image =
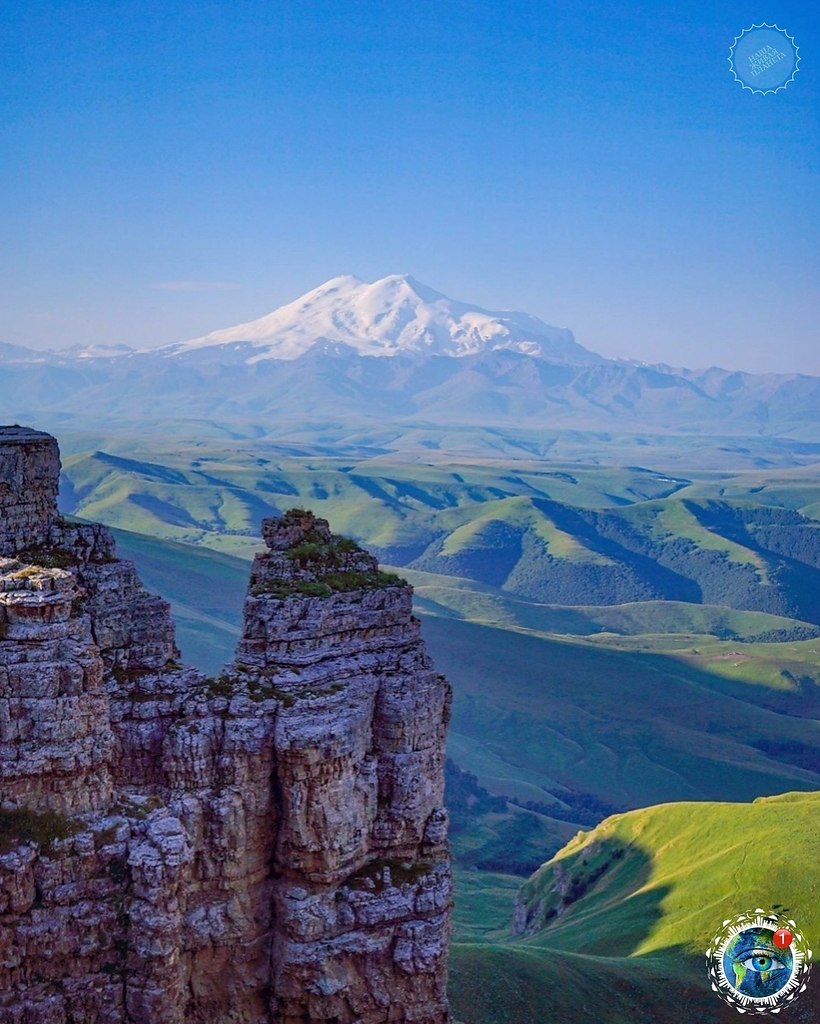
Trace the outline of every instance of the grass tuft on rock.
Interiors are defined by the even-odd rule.
[[[83,825],[58,812],[52,811],[37,812],[28,808],[18,808],[10,810],[0,810],[0,852],[8,852],[21,843],[33,842],[47,850],[57,841],[71,837],[81,831]]]

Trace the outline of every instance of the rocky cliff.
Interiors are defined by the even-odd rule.
[[[407,583],[379,571],[374,559],[351,541],[331,535],[327,523],[299,510],[262,524],[267,549],[253,565],[237,659],[215,680],[180,665],[167,603],[143,591],[132,564],[118,559],[106,528],[64,522],[55,510],[60,457],[53,437],[17,427],[0,429],[0,1024],[285,1024],[407,1021],[441,1024],[449,1020],[445,988],[451,888],[443,799],[443,747],[450,691],[425,652]]]

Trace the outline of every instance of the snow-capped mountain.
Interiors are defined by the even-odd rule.
[[[261,319],[173,346],[135,351],[119,346],[83,346],[46,352],[0,343],[0,420],[48,425],[43,415],[79,425],[187,421],[237,423],[240,431],[267,433],[279,424],[335,424],[334,429],[415,425],[546,431],[633,431],[744,437],[799,438],[810,454],[816,453],[820,416],[820,379],[795,374],[755,375],[712,368],[704,371],[605,359],[575,343],[572,333],[520,312],[495,312],[452,300],[406,276],[391,276],[370,284],[353,277],[337,277]]]
[[[583,365],[603,362],[602,358],[577,344],[570,330],[550,326],[536,317],[520,312],[486,310],[478,306],[455,301],[405,275],[392,275],[369,284],[353,276],[338,276],[262,318],[159,350],[163,355],[174,356],[216,347],[241,345],[247,363],[273,359],[293,360],[320,342],[341,343],[366,356],[393,356],[404,353],[432,354],[455,357],[468,356],[487,351],[506,349],[556,362]]]

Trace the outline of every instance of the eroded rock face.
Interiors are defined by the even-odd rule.
[[[245,627],[232,670],[245,692],[263,695],[274,691],[279,702],[273,748],[281,820],[274,849],[275,886],[274,1019],[284,1022],[323,1021],[447,1020],[444,982],[451,890],[442,789],[444,732],[449,712],[449,686],[435,671],[421,641],[408,585],[379,571],[375,559],[349,542],[332,537],[325,521],[293,513],[264,525],[267,552],[255,559],[245,611]]]
[[[298,512],[262,524],[268,550],[254,562],[237,658],[215,681],[180,665],[167,603],[144,592],[130,563],[118,560],[106,528],[64,523],[56,513],[57,448],[49,436],[14,428],[0,435],[0,616],[0,1024],[198,1024],[410,1021],[443,1024],[449,1020],[445,990],[451,887],[443,795],[443,746],[450,690],[425,653],[407,584],[380,572],[373,558],[308,513]]]
[[[6,555],[43,542],[53,521],[56,504],[60,467],[59,452],[56,440],[48,434],[17,426],[1,426],[0,431],[0,555]]]

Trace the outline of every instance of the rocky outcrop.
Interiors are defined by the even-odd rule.
[[[194,1024],[412,1021],[439,1024],[449,1021],[445,988],[451,888],[443,797],[443,745],[450,691],[425,652],[407,583],[379,571],[375,559],[304,511],[262,524],[267,549],[254,563],[236,660],[215,680],[179,665],[168,604],[144,592],[130,563],[119,560],[105,528],[62,522],[55,505],[59,461],[54,439],[19,428],[0,428],[0,888],[0,1024]]]
[[[12,554],[27,547],[43,543],[54,520],[60,469],[59,453],[56,440],[48,434],[17,426],[0,428],[0,555]]]

